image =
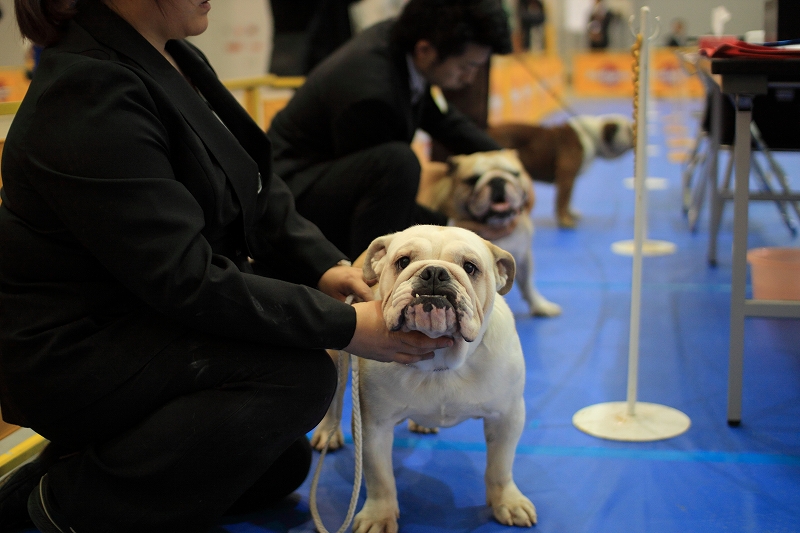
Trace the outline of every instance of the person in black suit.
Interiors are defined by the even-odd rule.
[[[479,68],[487,63],[491,53],[508,53],[511,49],[507,18],[498,0],[410,0],[398,18],[385,21],[363,31],[318,65],[282,111],[275,116],[267,133],[273,143],[274,171],[284,179],[295,197],[298,211],[320,228],[327,237],[353,259],[363,252],[374,238],[419,223],[448,224],[445,216],[424,209],[415,202],[420,176],[420,163],[409,145],[419,127],[456,154],[500,149],[497,144],[465,116],[430,94],[432,84],[444,89],[459,89],[472,82]],[[511,231],[514,227],[494,228],[471,226],[489,239]]]
[[[16,14],[23,36],[46,46],[28,91],[8,133],[2,163],[3,187],[0,197],[0,403],[5,421],[32,428],[52,442],[37,460],[14,471],[0,485],[0,529],[6,531],[29,515],[41,532],[201,532],[225,513],[252,510],[293,492],[308,474],[312,454],[305,435],[323,417],[335,389],[336,371],[324,348],[339,348],[384,361],[408,363],[432,356],[432,350],[452,343],[415,333],[389,332],[361,272],[343,263],[347,257],[295,211],[291,192],[272,171],[269,140],[216,77],[200,52],[182,39],[206,30],[208,1],[122,0],[18,0]],[[293,272],[292,281],[254,274],[254,264],[263,272]],[[349,306],[342,301],[352,292],[366,301]]]
[[[605,50],[609,45],[609,28],[614,16],[612,12],[607,9],[604,0],[596,0],[590,12],[587,27],[587,31],[590,49],[594,51],[598,51]]]

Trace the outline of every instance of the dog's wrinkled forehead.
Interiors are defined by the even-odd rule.
[[[410,227],[404,231],[379,237],[372,241],[364,256],[363,274],[367,281],[377,280],[384,298],[391,291],[390,286],[406,281],[428,266],[434,264],[445,267],[464,283],[473,284],[473,280],[486,289],[506,294],[513,284],[515,268],[514,260],[510,253],[483,239],[473,232],[462,228],[424,225]]]
[[[452,156],[449,160],[452,174],[461,179],[468,179],[482,176],[488,172],[508,173],[514,176],[519,176],[525,170],[518,156],[514,150],[505,149],[495,151],[473,153],[475,154]]]
[[[492,259],[487,248],[483,242],[473,234],[469,233],[432,232],[428,231],[424,234],[410,236],[406,239],[397,239],[392,242],[387,251],[387,263],[395,265],[406,257],[409,263],[418,262],[424,262],[432,260],[447,262],[463,268],[466,263],[471,263],[484,270],[487,264],[491,263]]]

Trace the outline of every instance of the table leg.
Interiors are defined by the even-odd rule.
[[[735,168],[734,214],[731,296],[728,386],[728,406],[727,417],[729,426],[738,426],[741,420],[744,342],[744,329],[747,269],[746,258],[748,238],[748,213],[751,146],[750,127],[752,112],[752,97],[748,95],[737,95],[736,100],[735,144],[734,148]]]
[[[711,114],[709,124],[709,136],[708,155],[705,168],[706,178],[706,184],[708,188],[709,202],[709,237],[707,255],[707,259],[710,266],[717,266],[717,242],[722,209],[724,201],[719,198],[718,169],[719,152],[722,132],[722,98],[728,97],[721,93],[718,86],[713,84],[711,100]]]

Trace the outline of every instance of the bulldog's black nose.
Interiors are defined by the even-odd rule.
[[[438,282],[445,282],[451,280],[448,270],[442,267],[436,266],[427,266],[420,274],[419,278],[424,281],[433,286]]]
[[[491,201],[494,203],[501,203],[505,202],[505,193],[506,181],[501,178],[492,178],[489,182],[490,189],[491,193]]]

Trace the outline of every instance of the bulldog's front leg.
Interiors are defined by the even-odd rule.
[[[524,425],[525,407],[521,397],[509,412],[501,416],[484,419],[484,429],[487,446],[487,466],[485,477],[487,502],[492,508],[495,519],[502,524],[529,527],[536,523],[537,519],[535,507],[529,499],[520,492],[513,480],[512,468],[516,447]]]
[[[394,433],[394,428],[393,424],[371,425],[365,420],[363,433],[364,437],[363,453],[367,498],[362,509],[355,517],[353,527],[354,533],[397,533],[398,529],[399,508],[397,500],[396,487],[392,464],[392,449]]]
[[[562,311],[561,306],[548,300],[537,290],[534,280],[534,262],[531,247],[527,247],[525,253],[516,263],[517,269],[516,271],[515,282],[518,286],[524,299],[528,305],[530,314],[534,316],[552,317],[560,315]]]

